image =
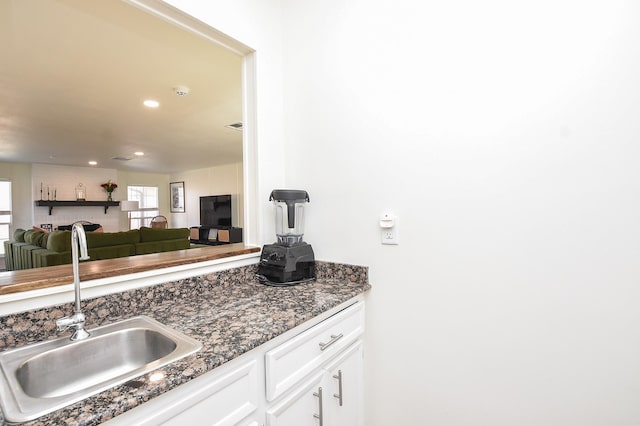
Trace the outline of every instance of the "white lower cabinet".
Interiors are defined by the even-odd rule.
[[[364,330],[364,301],[358,296],[358,301],[343,309],[328,312],[302,325],[203,375],[106,422],[110,426],[126,425],[207,426],[323,426],[363,426],[363,356],[362,337]]]
[[[363,353],[361,336],[364,330],[364,303],[357,303],[298,335],[266,353],[265,358],[266,390],[266,398],[271,404],[267,406],[266,413],[267,426],[361,426],[363,422]]]
[[[363,415],[362,341],[357,341],[326,366],[320,369],[301,385],[297,386],[289,393],[266,410],[267,426],[362,426]]]

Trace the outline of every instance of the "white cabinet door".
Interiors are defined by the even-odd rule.
[[[324,399],[323,403],[325,426],[363,426],[363,363],[362,359],[363,355],[362,342],[359,341],[345,351],[335,360],[325,368],[325,375],[323,379]]]
[[[267,411],[267,426],[363,426],[363,401],[362,342],[358,341],[342,353],[328,365],[318,371],[311,379],[295,389],[290,395]]]
[[[322,385],[325,372],[320,371],[304,384],[296,389],[292,394],[284,398],[284,400],[267,410],[266,414],[267,426],[318,426],[322,425],[320,417],[322,414],[321,408],[323,400],[326,398],[322,389]]]

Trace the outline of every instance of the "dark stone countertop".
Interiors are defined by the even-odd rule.
[[[289,287],[270,287],[259,283],[255,277],[256,265],[242,267],[83,301],[82,309],[87,317],[87,329],[139,315],[147,315],[202,342],[204,347],[197,353],[162,368],[167,380],[154,383],[148,379],[153,372],[25,424],[35,426],[56,424],[73,425],[96,425],[108,420],[217,367],[368,290],[368,271],[366,267],[317,262],[317,281]],[[0,318],[0,351],[56,337],[55,320],[72,312],[73,303],[62,305]]]

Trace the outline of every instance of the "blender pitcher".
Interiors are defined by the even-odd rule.
[[[303,216],[304,208],[304,203],[310,202],[308,192],[299,190],[273,190],[270,195],[269,200],[274,202],[275,208],[276,228],[277,244],[288,246],[292,246],[303,242],[304,226]]]

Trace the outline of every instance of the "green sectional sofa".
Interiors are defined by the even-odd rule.
[[[189,229],[185,228],[157,229],[143,227],[138,230],[108,233],[98,232],[86,232],[88,250],[91,260],[109,259],[129,256],[186,249],[190,248]],[[14,232],[14,238],[10,241],[5,241],[5,257],[7,271],[58,265],[71,263],[71,231],[61,231],[57,230],[50,233],[45,233],[39,230],[26,230],[19,229]]]

